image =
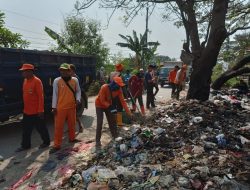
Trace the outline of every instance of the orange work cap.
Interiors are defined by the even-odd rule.
[[[123,64],[119,63],[115,65],[116,71],[121,72],[122,71],[124,67]]]
[[[125,86],[125,83],[124,85],[123,81],[121,77],[115,77],[114,76],[113,81],[121,87]]]
[[[22,71],[29,70],[34,70],[34,66],[31,64],[26,64],[28,63],[22,65],[22,67],[18,70]]]

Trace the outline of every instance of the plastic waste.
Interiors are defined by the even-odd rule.
[[[217,141],[218,145],[223,147],[227,145],[227,140],[226,142],[225,135],[224,134],[220,134],[216,136]]]
[[[240,136],[241,144],[245,144],[250,143],[250,140],[242,136]]]
[[[120,144],[120,151],[123,152],[127,152],[128,148],[126,144]]]
[[[80,174],[75,174],[71,176],[70,181],[71,186],[73,187],[80,183],[82,180],[82,178]]]
[[[188,187],[189,185],[189,180],[187,178],[183,177],[179,177],[178,180],[178,184],[182,187]]]
[[[201,123],[203,120],[203,118],[199,116],[200,117],[193,117],[192,121],[195,123]]]

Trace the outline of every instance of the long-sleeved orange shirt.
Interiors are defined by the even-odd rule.
[[[110,92],[109,86],[108,84],[104,84],[101,88],[97,97],[95,101],[95,105],[100,108],[107,109],[112,103],[112,98],[114,98],[118,96],[124,109],[125,109],[126,113],[130,115],[131,113],[127,105],[127,104],[124,99],[122,90],[120,89],[116,91],[112,91],[112,96],[112,97]]]
[[[44,112],[44,100],[43,85],[40,79],[35,76],[30,79],[24,79],[23,86],[23,96],[24,108],[23,112],[28,115],[33,115]]]
[[[169,83],[174,83],[175,81],[176,76],[177,72],[178,71],[174,69],[170,71],[169,74],[168,80],[169,78]]]

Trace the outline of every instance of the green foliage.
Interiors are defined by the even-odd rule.
[[[126,41],[123,43],[121,42],[117,43],[118,46],[130,49],[131,51],[135,52],[135,62],[137,66],[138,67],[140,68],[142,64],[143,59],[143,57],[145,61],[148,62],[153,58],[157,49],[157,47],[161,44],[158,42],[147,42],[147,35],[146,31],[142,36],[141,33],[139,39],[136,32],[136,31],[133,30],[133,36],[128,36],[130,35],[125,36],[121,34],[119,34],[120,37]]]
[[[245,33],[237,35],[234,36],[234,41],[230,41],[229,38],[225,41],[221,49],[219,56],[220,59],[225,61],[226,62],[230,63],[234,63],[246,56],[250,54],[250,52],[246,51],[249,49],[250,45],[250,31],[249,33]]]
[[[8,29],[4,27],[5,22],[4,21],[4,13],[1,13],[0,11],[0,47],[11,48],[23,48],[28,47],[29,43],[28,41],[22,39],[22,38],[21,34],[12,32]]]
[[[216,65],[213,69],[213,73],[211,77],[213,83],[223,72],[222,65],[223,64],[216,64]]]
[[[95,81],[91,83],[87,92],[87,95],[90,96],[96,96],[97,95],[99,91],[101,86],[98,81]]]
[[[78,16],[68,16],[64,22],[64,27],[61,36],[50,29],[53,32],[49,32],[45,30],[49,35],[53,39],[57,41],[57,47],[53,50],[61,52],[71,52],[77,54],[91,55],[95,55],[97,59],[97,66],[98,68],[105,64],[107,61],[109,50],[104,42],[102,37],[100,33],[99,33],[101,29],[100,24],[96,20],[86,19],[82,17]]]
[[[235,86],[238,82],[239,84],[239,79],[237,78],[233,78],[229,80],[224,84],[224,86],[228,87],[232,87]]]
[[[240,59],[244,57],[245,56],[249,55],[250,53],[249,51],[248,52],[245,50],[250,50],[249,49],[250,47],[250,32],[241,34],[235,36],[234,38],[237,43],[237,45],[235,49],[236,49],[238,58]]]
[[[212,82],[213,82],[224,72],[222,66],[222,64],[216,64],[216,65],[213,70],[213,73],[211,79],[212,77]],[[224,85],[226,87],[232,87],[237,83],[239,82],[239,79],[235,77],[236,78],[233,78],[227,81]]]

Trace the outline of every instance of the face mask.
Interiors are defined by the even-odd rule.
[[[113,81],[112,81],[109,86],[110,86],[111,91],[114,91],[119,90],[120,86]]]

